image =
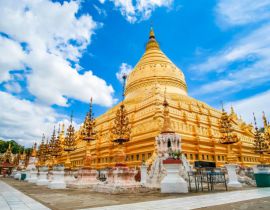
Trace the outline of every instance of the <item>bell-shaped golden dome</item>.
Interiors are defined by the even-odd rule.
[[[146,90],[158,84],[162,88],[167,88],[167,94],[176,94],[187,95],[187,88],[184,75],[182,71],[161,51],[158,43],[155,38],[155,34],[152,28],[151,29],[148,42],[146,46],[146,50],[142,57],[133,70],[129,75],[127,79],[125,95],[126,99],[130,99],[136,97],[140,95]]]

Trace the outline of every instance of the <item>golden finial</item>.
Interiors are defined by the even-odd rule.
[[[159,49],[159,45],[157,41],[156,42],[155,34],[153,28],[154,27],[151,27],[149,35],[149,40],[146,46],[146,50],[153,49]]]
[[[122,98],[123,96],[122,100],[123,102],[125,95],[125,88],[126,84],[127,74],[125,73],[122,74],[123,83],[123,87]]]
[[[60,128],[61,126],[59,122],[58,127],[58,133],[57,131],[58,135],[60,135],[61,131]]]
[[[65,130],[65,125],[66,124],[62,123],[61,132],[61,134],[64,134]]]
[[[223,101],[219,102],[221,103],[222,111],[223,112],[225,112]]]
[[[264,128],[267,129],[268,125],[267,119],[264,111],[263,112],[263,118]]]
[[[231,114],[234,115],[235,113],[233,106],[231,106]]]
[[[155,35],[154,32],[152,25],[150,31],[149,35],[149,39],[155,39]]]
[[[257,124],[255,113],[253,111],[254,124],[256,131],[258,129]]]

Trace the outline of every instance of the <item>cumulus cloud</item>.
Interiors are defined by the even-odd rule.
[[[41,104],[36,103],[25,99],[20,99],[6,92],[0,91],[0,105],[1,109],[0,116],[0,139],[14,139],[20,143],[27,146],[31,146],[33,142],[40,142],[42,134],[44,133],[46,137],[50,137],[52,133],[54,125],[57,129],[59,124],[64,124],[66,129],[70,122],[70,116],[63,115],[58,113],[52,108],[48,106]],[[73,119],[73,124],[76,129],[80,129],[78,128],[82,125],[77,123],[77,121]]]
[[[89,44],[91,43],[91,38],[100,24],[95,22],[89,14],[77,14],[80,6],[80,1],[66,1],[62,3],[49,0],[23,0],[19,1],[13,0],[6,1],[0,0],[0,84],[6,92],[0,90],[0,138],[9,139],[13,139],[27,146],[31,145],[33,141],[39,141],[43,132],[49,137],[55,124],[62,122],[68,125],[69,121],[69,117],[58,113],[53,109],[51,105],[68,106],[68,99],[74,99],[88,103],[90,97],[93,97],[95,103],[104,106],[111,106],[114,102],[112,86],[107,84],[104,80],[94,75],[93,71],[84,69],[79,64],[79,60]],[[25,95],[30,96],[33,101],[24,98]],[[76,122],[74,127],[78,128],[79,126]],[[100,90],[97,95],[97,89]],[[17,96],[13,95],[15,92]]]
[[[229,105],[227,106],[231,105],[233,106],[237,114],[241,116],[245,121],[249,123],[253,123],[253,117],[252,113],[254,113],[257,119],[260,126],[263,126],[262,119],[262,114],[263,110],[265,112],[268,119],[269,121],[270,119],[270,109],[269,105],[270,97],[270,90],[264,92],[248,98],[241,100],[237,101],[233,101],[227,104]]]
[[[123,78],[122,77],[124,74],[128,76],[131,71],[132,71],[133,67],[130,65],[126,63],[122,63],[120,66],[119,70],[116,74],[117,79],[122,83],[123,82]]]
[[[270,6],[270,1],[268,0],[262,0],[258,1],[250,0],[243,0],[239,1],[231,0],[220,0],[216,8],[216,12],[218,16],[219,23],[225,26],[231,26],[249,24],[257,22],[268,19],[270,18],[270,12],[269,14]]]
[[[0,138],[7,139],[14,139],[20,143],[25,145],[30,146],[34,141],[39,142],[41,138],[42,133],[46,133],[46,136],[50,136],[54,125],[58,125],[60,123],[65,123],[67,126],[69,122],[69,117],[57,113],[50,107],[35,103],[28,100],[23,99],[19,99],[6,92],[0,91],[0,105],[1,109],[0,116]],[[75,123],[76,127],[80,126]]]
[[[149,19],[152,13],[156,8],[161,7],[165,7],[170,8],[174,0],[138,0],[135,2],[131,0],[107,0],[107,3],[108,1],[113,2],[114,6],[119,9],[121,13],[126,19],[128,22],[133,23],[148,19]],[[106,0],[100,0],[101,4],[106,2]]]
[[[25,55],[22,48],[20,44],[12,40],[2,36],[0,36],[0,83],[7,80],[11,79],[10,72],[10,71],[24,68],[23,62],[22,62],[25,57]]]
[[[42,0],[32,1],[28,0],[20,1],[12,0],[8,1],[0,0],[0,30],[6,37],[0,36],[0,45],[3,46],[0,51],[0,55],[6,54],[7,59],[0,65],[3,66],[0,80],[7,81],[10,79],[10,71],[17,69],[29,70],[25,73],[27,80],[27,90],[40,101],[50,104],[56,104],[62,106],[68,106],[67,102],[70,97],[87,103],[90,97],[94,98],[95,103],[105,106],[111,106],[114,100],[112,96],[113,92],[112,86],[106,84],[104,80],[96,76],[89,70],[84,73],[80,73],[75,66],[84,51],[91,41],[91,38],[98,25],[88,13],[77,17],[79,6],[79,1],[69,1],[62,4],[48,0]],[[103,94],[97,95],[94,90],[101,89]]]
[[[228,3],[232,1],[226,1],[220,0],[217,9],[219,18],[223,17],[223,21],[232,27],[241,24],[248,24],[251,17],[253,21],[261,22],[258,26],[237,38],[225,47],[216,53],[205,58],[203,62],[190,67],[192,71],[200,75],[207,75],[211,73],[215,73],[217,80],[213,82],[202,85],[200,88],[191,94],[195,95],[218,93],[229,93],[238,92],[244,89],[260,86],[269,82],[270,70],[269,68],[270,64],[270,36],[269,38],[270,30],[269,20],[266,16],[270,14],[270,5],[269,1],[260,1],[261,3],[254,1],[248,1],[244,4],[245,1],[237,1],[232,4]],[[262,14],[255,9],[260,8],[264,11]],[[245,19],[238,20],[239,15]],[[225,14],[227,18],[224,18]]]

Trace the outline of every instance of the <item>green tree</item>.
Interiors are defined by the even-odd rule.
[[[25,149],[26,149],[27,152],[31,151],[31,148],[26,148],[25,147],[17,143],[16,141],[12,140],[7,141],[1,140],[0,141],[0,153],[5,153],[8,148],[9,144],[11,144],[12,152],[14,154],[22,153]]]

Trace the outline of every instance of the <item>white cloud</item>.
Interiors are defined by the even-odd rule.
[[[269,20],[264,23],[262,23],[254,29],[238,37],[223,49],[214,54],[209,56],[201,63],[191,66],[192,71],[200,75],[206,75],[214,72],[216,75],[216,81],[202,85],[200,88],[192,93],[194,95],[218,93],[228,94],[229,93],[238,92],[243,89],[260,86],[269,82],[270,74],[270,29]],[[226,19],[227,23],[238,25],[238,21],[233,21],[240,14],[245,13],[244,17],[253,17],[253,19],[257,21],[261,20],[261,14],[255,10],[256,8],[264,6],[270,5],[269,0],[267,5],[266,1],[253,3],[247,4],[244,7],[241,2],[245,1],[238,1],[233,4],[229,4],[230,1],[220,1],[217,11],[218,11],[224,15],[223,13],[230,14],[231,19]],[[268,14],[270,14],[270,7],[268,7]],[[243,21],[241,24],[248,23]],[[252,16],[256,14],[256,18]]]
[[[122,63],[120,66],[120,68],[118,72],[116,74],[117,79],[122,83],[123,82],[123,78],[122,77],[124,73],[125,75],[126,73],[127,77],[132,70],[134,68],[130,65],[126,63]]]
[[[233,106],[237,114],[242,116],[243,120],[244,120],[249,123],[253,123],[253,115],[252,113],[254,112],[257,119],[259,125],[263,127],[262,118],[262,114],[263,110],[265,112],[268,119],[269,121],[270,119],[270,108],[269,104],[270,98],[270,90],[267,91],[259,94],[239,101],[235,101],[228,103],[228,106],[231,105]]]
[[[11,77],[9,73],[10,71],[24,68],[24,66],[22,60],[23,60],[25,56],[21,46],[16,42],[10,39],[0,36],[0,83],[4,81],[9,80]]]
[[[26,100],[17,98],[6,92],[0,91],[0,105],[1,109],[0,116],[0,138],[7,139],[13,139],[27,146],[31,146],[33,142],[39,142],[43,132],[46,136],[50,136],[52,132],[53,126],[58,126],[59,123],[64,123],[66,126],[69,125],[69,116],[62,115],[57,113],[50,107],[39,104]],[[77,129],[79,126],[75,121],[74,124]]]
[[[230,26],[247,24],[254,23],[259,21],[266,20],[270,18],[270,11],[269,13],[270,5],[270,1],[268,0],[261,0],[257,1],[251,0],[237,0],[239,1],[231,0],[220,0],[216,8],[216,11],[221,25]]]
[[[96,103],[108,106],[112,105],[113,101],[111,95],[113,93],[113,89],[111,86],[107,86],[105,81],[94,75],[91,71],[87,71],[83,74],[79,74],[76,70],[71,67],[67,61],[56,56],[52,54],[34,53],[30,53],[28,63],[36,70],[34,74],[28,76],[29,86],[29,91],[34,95],[39,96],[39,100],[45,103],[49,103],[50,104],[54,103],[63,106],[65,106],[67,102],[67,96],[78,100],[88,102],[91,96]],[[46,80],[43,78],[46,77]],[[98,88],[98,92],[96,91]]]
[[[106,10],[103,9],[94,4],[93,6],[100,16],[101,15],[102,15],[106,17],[107,15],[107,14]]]
[[[112,85],[107,85],[104,80],[94,75],[92,71],[83,69],[79,64],[79,60],[91,41],[92,36],[98,27],[98,23],[95,22],[90,15],[86,14],[78,16],[80,1],[69,1],[62,4],[48,0],[23,0],[19,1],[13,0],[6,1],[0,0],[0,83],[5,88],[7,92],[0,91],[0,137],[6,139],[13,139],[25,145],[31,145],[33,141],[39,141],[43,131],[46,135],[50,136],[53,126],[61,122],[68,124],[69,117],[64,115],[59,114],[49,105],[56,104],[62,106],[67,106],[67,99],[76,99],[81,101],[88,102],[90,97],[93,97],[95,103],[100,105],[109,106],[114,103]],[[27,84],[26,88],[36,99],[32,101],[16,97],[6,92],[19,93],[22,88],[18,83]],[[75,123],[75,128],[80,126]]]
[[[240,90],[258,86],[270,81],[270,38],[268,34],[270,34],[270,25],[265,25],[258,29],[254,31],[254,32],[234,43],[231,46],[224,49],[216,55],[209,57],[203,64],[195,65],[191,68],[195,71],[196,69],[200,74],[204,73],[205,74],[213,71],[217,73],[218,76],[221,73],[225,74],[225,76],[223,75],[221,79],[214,82],[205,84],[199,89],[192,93],[195,95],[221,92],[227,90],[231,92],[237,92]],[[231,69],[229,65],[235,62],[242,62],[240,61],[248,62],[249,60],[253,60],[251,64],[240,66],[235,69]]]
[[[94,98],[95,103],[106,106],[111,106],[114,101],[112,96],[113,92],[112,86],[106,84],[104,80],[93,75],[92,71],[87,71],[83,74],[79,74],[76,67],[72,67],[75,61],[75,66],[87,46],[90,42],[95,29],[97,28],[97,23],[87,14],[76,17],[79,7],[79,1],[75,1],[65,2],[62,4],[48,0],[38,0],[34,1],[28,0],[19,1],[13,0],[8,1],[0,0],[0,32],[7,34],[10,39],[1,37],[0,44],[6,46],[5,48],[0,48],[0,55],[4,53],[4,49],[10,47],[9,52],[11,60],[6,60],[3,77],[2,75],[2,81],[7,81],[11,78],[8,72],[14,69],[23,69],[23,63],[29,69],[26,75],[29,92],[35,96],[38,100],[51,104],[56,104],[62,106],[67,106],[67,98],[73,98],[87,103],[90,97]],[[19,45],[23,43],[28,48],[24,52]],[[96,94],[96,89],[100,89],[102,94]]]
[[[33,141],[37,141],[39,137],[46,130],[46,126],[50,125],[56,122],[57,114],[51,108],[40,105],[38,105],[26,100],[21,100],[7,93],[0,91],[0,105],[1,109],[0,116],[1,119],[0,124],[0,137],[6,139],[14,139],[22,143],[30,145]]]
[[[152,13],[156,8],[161,7],[165,7],[170,8],[174,0],[138,0],[135,2],[131,0],[106,0],[114,3],[115,7],[119,9],[121,13],[126,19],[128,22],[133,23],[148,19],[149,19]],[[100,0],[101,3],[105,3],[107,1],[103,0]]]

